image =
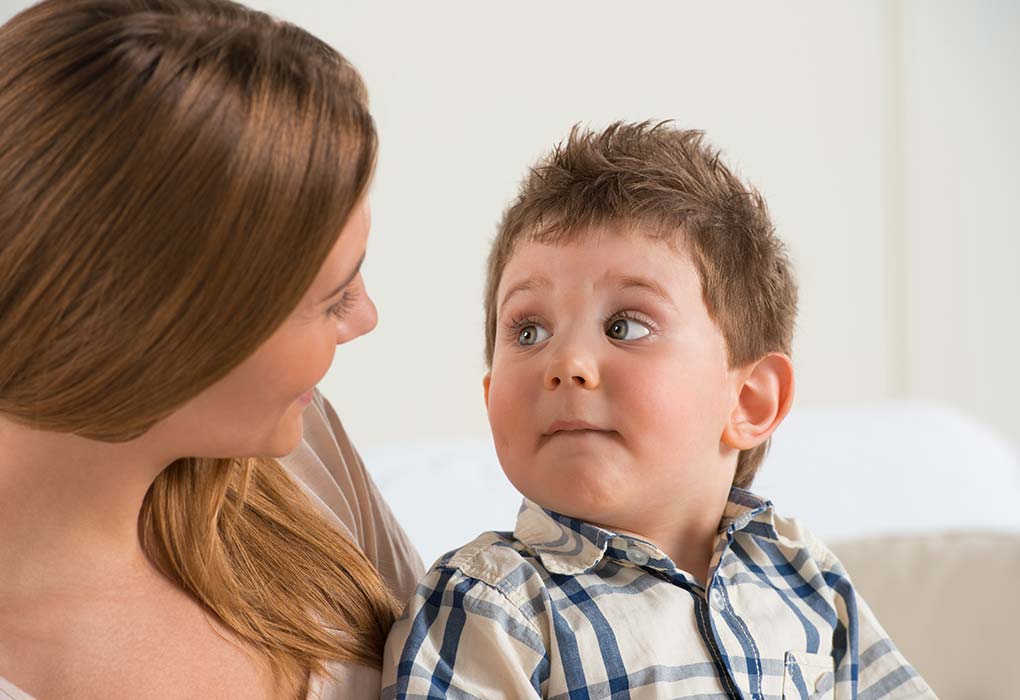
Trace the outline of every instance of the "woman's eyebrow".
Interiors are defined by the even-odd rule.
[[[323,303],[335,297],[347,287],[359,273],[365,258],[364,252],[351,274],[330,293],[319,303]]]

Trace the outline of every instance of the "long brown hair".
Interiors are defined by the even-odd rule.
[[[226,0],[46,0],[20,13],[0,30],[0,413],[27,426],[116,443],[136,438],[244,361],[286,319],[304,295],[372,175],[377,139],[363,84],[353,67],[334,50],[301,29]],[[213,611],[232,631],[265,654],[282,677],[297,681],[323,669],[326,660],[347,660],[379,667],[386,634],[394,616],[394,599],[360,549],[329,525],[275,459],[179,459],[160,474],[147,495],[139,520],[144,548],[164,573]]]

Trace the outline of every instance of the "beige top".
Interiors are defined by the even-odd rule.
[[[303,412],[304,436],[298,449],[292,454],[280,460],[303,486],[311,499],[334,525],[360,545],[368,557],[401,600],[409,600],[417,581],[424,572],[422,563],[413,546],[385,503],[346,434],[333,408],[317,390],[313,401]],[[328,666],[333,679],[314,679],[308,696],[310,700],[378,700],[381,683],[380,672],[364,666],[338,663]],[[0,676],[0,700],[34,700],[30,696]]]

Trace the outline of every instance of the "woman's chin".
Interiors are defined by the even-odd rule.
[[[302,414],[299,410],[296,416],[288,415],[284,416],[274,433],[265,440],[259,453],[265,457],[278,458],[286,457],[299,448],[303,437],[303,423]]]

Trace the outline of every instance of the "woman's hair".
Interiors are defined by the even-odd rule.
[[[0,29],[0,413],[26,426],[115,443],[135,439],[243,362],[281,325],[303,297],[372,176],[377,137],[363,84],[353,67],[336,51],[299,28],[225,0],[46,0],[17,15]],[[167,575],[211,609],[233,632],[267,655],[280,678],[299,682],[333,659],[380,666],[383,644],[395,612],[395,600],[360,549],[328,524],[275,459],[179,459],[161,473],[146,496],[139,523],[146,552]]]

